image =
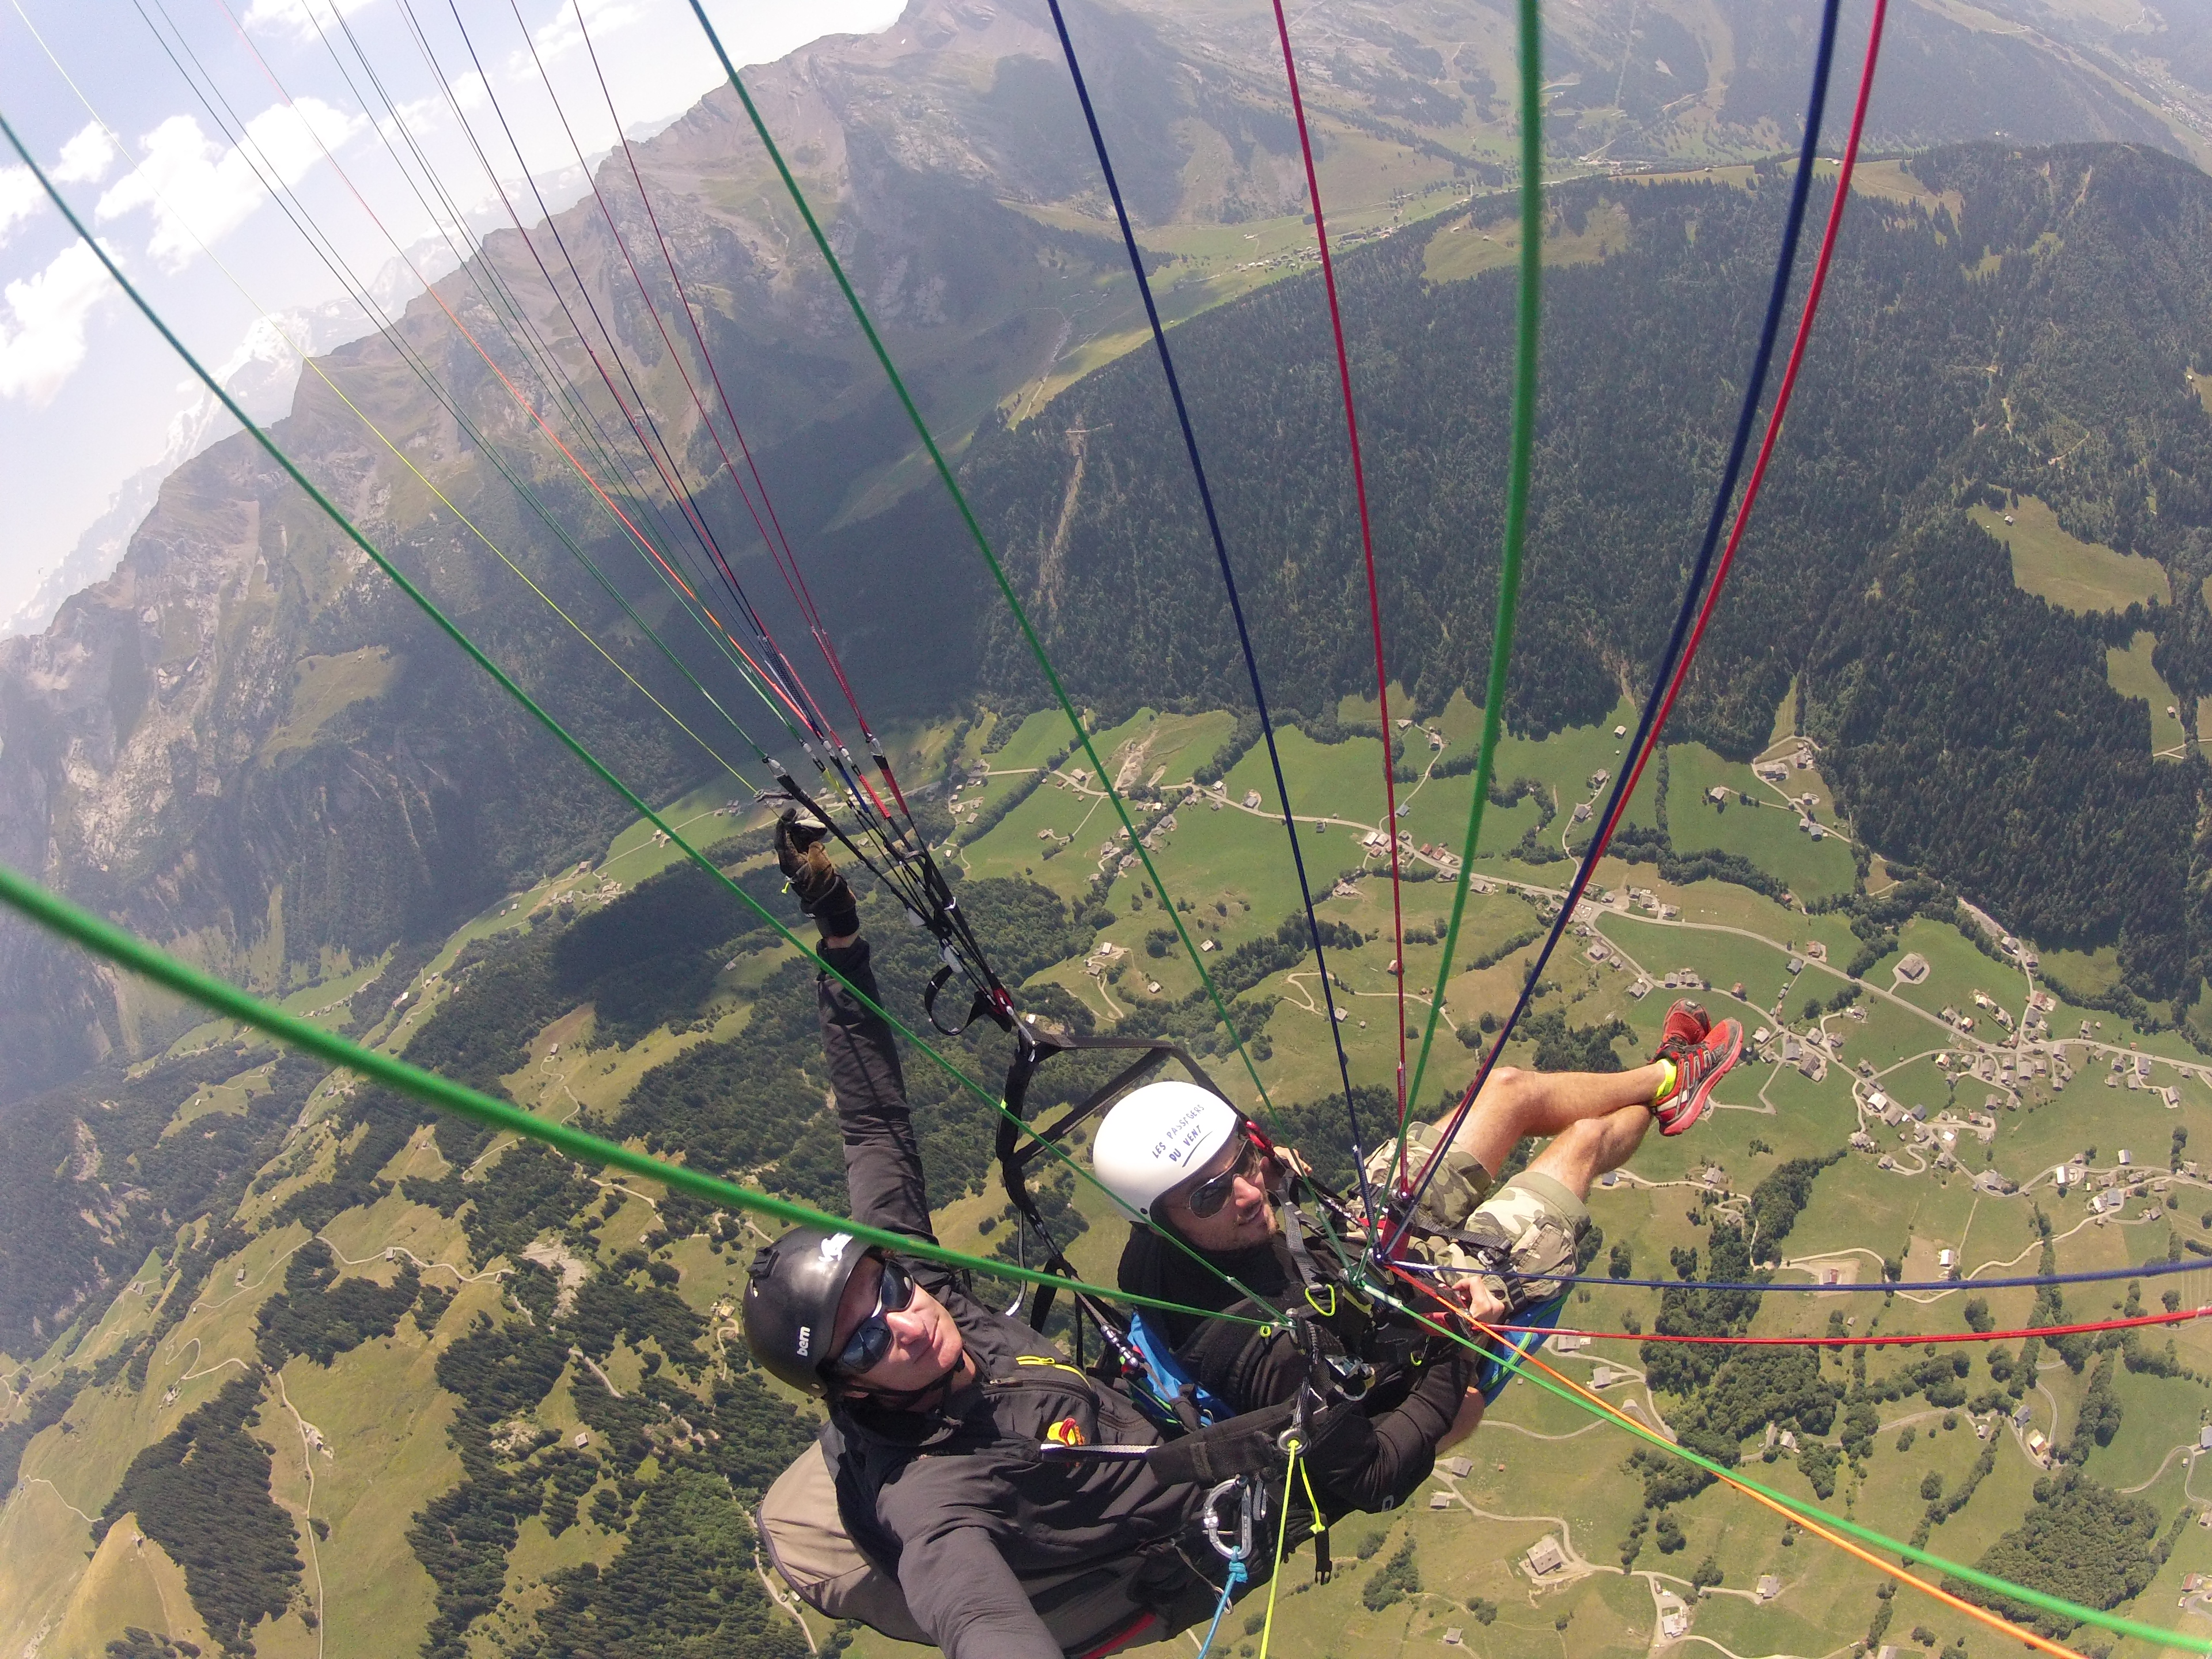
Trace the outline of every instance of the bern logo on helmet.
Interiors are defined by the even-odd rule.
[[[810,1351],[811,1331],[811,1326],[801,1326],[798,1331],[796,1347],[797,1358],[807,1358]]]
[[[833,1261],[838,1260],[853,1242],[853,1235],[839,1232],[823,1238],[818,1246],[819,1253],[823,1259]]]

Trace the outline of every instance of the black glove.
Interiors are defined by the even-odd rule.
[[[825,938],[846,938],[860,931],[856,904],[849,885],[830,860],[823,845],[829,833],[823,825],[799,823],[795,809],[786,809],[778,818],[775,838],[778,865],[806,914],[814,919]]]

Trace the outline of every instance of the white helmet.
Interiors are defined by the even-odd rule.
[[[1150,1220],[1154,1203],[1165,1193],[1190,1177],[1221,1150],[1237,1130],[1241,1118],[1234,1108],[1217,1095],[1189,1082],[1164,1079],[1135,1089],[1115,1103],[1098,1125],[1091,1157],[1100,1183],[1144,1218]]]

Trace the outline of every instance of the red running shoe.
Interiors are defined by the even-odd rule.
[[[1704,1042],[1711,1028],[1710,1016],[1703,1006],[1686,999],[1678,1000],[1670,1007],[1663,1023],[1662,1040],[1657,1050],[1660,1055],[1680,1058],[1678,1051],[1692,1048]]]
[[[1700,1042],[1668,1054],[1678,1069],[1674,1089],[1664,1099],[1654,1103],[1653,1110],[1663,1134],[1672,1136],[1686,1132],[1704,1114],[1716,1084],[1735,1064],[1741,1053],[1744,1034],[1740,1022],[1729,1018],[1710,1028]]]

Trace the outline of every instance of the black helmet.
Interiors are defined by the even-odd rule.
[[[829,1392],[823,1368],[834,1356],[830,1352],[840,1303],[851,1276],[872,1249],[850,1233],[800,1224],[758,1252],[750,1265],[741,1316],[744,1336],[756,1360],[773,1376],[815,1396]]]

